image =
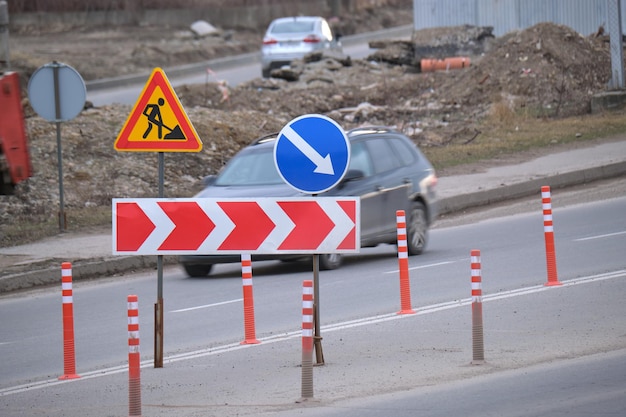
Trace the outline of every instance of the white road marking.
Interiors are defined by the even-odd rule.
[[[329,332],[394,320],[408,319],[468,305],[472,302],[471,297],[432,305],[416,309],[416,314],[406,315],[400,315],[396,313],[390,313],[337,323],[321,327],[325,332]],[[487,295],[483,295],[483,303],[486,302],[527,295],[540,292],[555,290],[581,284],[587,284],[606,280],[626,277],[626,269],[611,272],[583,277],[565,281],[561,281],[562,286],[551,286],[539,285]],[[259,338],[261,345],[236,343],[167,356],[163,363],[170,363],[251,348],[301,337],[301,329],[282,334]],[[77,379],[65,380],[52,379],[0,389],[0,396],[9,395],[62,384],[71,383],[124,372],[128,372],[128,364],[125,365],[81,373],[81,378]],[[141,368],[153,367],[153,359],[141,361]]]
[[[430,264],[422,265],[414,267],[410,267],[409,270],[415,270],[422,269],[439,266],[455,263],[460,261],[462,260],[458,260],[456,261],[447,261]],[[386,274],[398,273],[400,271],[396,269],[396,270],[389,271],[383,272]],[[462,259],[465,260],[467,259]]]
[[[232,303],[240,302],[243,301],[243,298],[237,298],[239,299],[230,300],[211,304],[203,305],[192,307],[169,311],[172,313],[186,312],[189,311],[201,309],[214,307]]]
[[[616,236],[626,234],[626,231],[621,231],[623,232],[618,232],[600,235],[592,236],[584,238],[574,239],[574,241],[584,241],[598,239]]]

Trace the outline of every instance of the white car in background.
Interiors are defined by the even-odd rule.
[[[333,50],[342,52],[341,42],[333,32],[327,20],[321,17],[304,16],[278,18],[271,22],[265,34],[261,51],[262,77],[269,78],[272,70],[290,64],[293,60],[302,58],[308,53],[318,50]]]

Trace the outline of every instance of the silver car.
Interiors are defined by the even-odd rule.
[[[333,50],[341,52],[342,48],[340,41],[335,35],[326,19],[321,17],[303,16],[279,18],[271,22],[265,34],[261,51],[262,76],[268,79],[272,70],[289,64],[293,60],[302,58],[308,53],[318,50]]]
[[[341,183],[323,194],[330,196],[360,196],[361,205],[361,247],[371,247],[381,244],[397,244],[396,210],[405,210],[407,218],[407,242],[409,255],[421,254],[427,244],[429,227],[437,216],[437,207],[435,189],[437,178],[431,164],[410,139],[400,133],[384,127],[356,128],[347,132],[351,147],[351,156],[348,170]],[[285,197],[301,195],[284,182],[277,170],[274,161],[273,151],[277,133],[256,140],[233,157],[219,175],[207,178],[205,189],[194,197],[198,198]],[[208,275],[214,264],[240,262],[240,256],[229,254],[217,255],[180,255],[179,261],[190,276],[199,277]],[[319,258],[320,269],[334,269],[340,267],[342,259],[340,254],[321,254]],[[252,260],[263,260],[278,259],[285,260],[303,258],[303,254],[285,255],[252,255]]]

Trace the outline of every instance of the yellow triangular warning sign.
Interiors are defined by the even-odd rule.
[[[118,136],[113,147],[119,151],[145,151],[168,152],[199,152],[202,148],[202,143],[193,127],[166,76],[161,68],[155,68]]]

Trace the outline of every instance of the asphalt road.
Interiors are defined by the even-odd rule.
[[[276,416],[331,417],[377,417],[381,416],[408,417],[420,416],[437,417],[463,416],[472,417],[496,416],[503,417],[531,417],[558,416],[578,417],[601,416],[620,416],[626,414],[626,350],[610,352],[538,365],[527,368],[486,375],[462,381],[427,387],[422,387],[406,391],[338,402],[330,405],[300,410],[296,413],[292,410],[276,414]]]
[[[412,295],[418,314],[408,317],[395,314],[399,307],[397,264],[393,247],[383,247],[362,257],[352,257],[344,268],[321,275],[321,319],[327,365],[315,369],[316,401],[326,405],[337,400],[430,385],[563,358],[588,355],[601,351],[625,348],[626,320],[623,299],[626,269],[622,254],[626,243],[625,197],[588,204],[571,204],[555,212],[555,230],[562,287],[546,287],[541,212],[521,213],[433,231],[430,250],[423,256],[411,258]],[[0,351],[7,360],[1,364],[0,407],[9,415],[36,415],[44,407],[47,415],[77,415],[102,415],[104,408],[116,414],[124,412],[124,367],[126,347],[126,294],[139,294],[143,359],[145,363],[145,397],[149,415],[242,415],[293,408],[299,393],[299,335],[301,281],[311,277],[305,266],[265,262],[254,267],[257,334],[262,344],[250,346],[239,345],[243,337],[240,272],[237,265],[221,265],[214,278],[206,280],[187,279],[180,269],[167,270],[165,292],[166,366],[161,370],[151,369],[151,316],[156,286],[154,273],[77,284],[75,296],[78,371],[85,378],[71,383],[72,398],[60,404],[55,399],[69,394],[70,386],[55,382],[62,369],[62,350],[59,295],[48,289],[0,298],[0,314],[11,319],[0,322]],[[468,367],[471,356],[468,316],[469,249],[481,249],[488,330],[487,367]]]

